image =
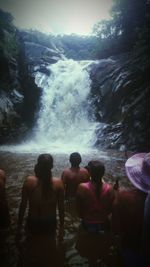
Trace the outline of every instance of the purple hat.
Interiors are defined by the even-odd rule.
[[[129,179],[134,186],[144,192],[149,193],[150,191],[150,153],[139,153],[134,155],[127,160],[125,164],[126,172]]]

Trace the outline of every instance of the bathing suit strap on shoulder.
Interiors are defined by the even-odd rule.
[[[111,190],[111,185],[110,185],[107,183],[103,183],[102,186],[102,194],[104,194]],[[86,183],[84,183],[84,187],[88,188],[89,189],[93,189],[93,186],[91,182],[90,181]]]
[[[107,184],[108,183],[103,183],[103,188],[101,194],[102,195],[104,195],[108,193],[111,189],[111,185]]]
[[[86,187],[88,189],[92,189],[92,183],[90,181],[86,183],[84,183],[84,187]]]

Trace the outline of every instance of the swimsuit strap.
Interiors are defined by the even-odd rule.
[[[110,192],[111,186],[107,183],[102,183],[102,187],[101,196],[105,195],[109,190]],[[93,187],[94,189],[92,182],[90,181],[86,183],[84,183],[84,185],[85,187],[93,191]]]

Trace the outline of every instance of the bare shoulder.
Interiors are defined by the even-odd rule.
[[[86,182],[87,181],[90,179],[90,175],[87,169],[83,167],[80,167],[80,174],[82,175]]]
[[[112,185],[108,183],[108,191],[110,194],[114,194],[114,189]]]
[[[52,181],[53,181],[53,185],[56,190],[59,190],[64,188],[63,183],[61,179],[57,177],[54,177]]]
[[[84,173],[89,174],[88,170],[86,168],[82,167],[80,167],[80,171]]]
[[[121,206],[122,204],[123,203],[129,200],[130,198],[130,192],[129,192],[126,190],[119,190],[115,198],[115,201],[114,202],[116,206]]]
[[[86,183],[80,183],[78,186],[78,193],[82,193],[86,191],[87,190],[86,187]]]
[[[70,168],[66,168],[65,170],[64,168],[62,175],[67,175],[71,173],[72,172]]]
[[[24,185],[24,188],[32,188],[37,185],[37,183],[38,181],[36,176],[34,176],[30,175],[26,177],[24,183],[23,187]]]

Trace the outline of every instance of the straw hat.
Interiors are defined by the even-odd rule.
[[[138,153],[129,158],[126,162],[125,165],[126,172],[129,179],[134,186],[144,192],[149,193],[150,193],[150,153]]]

